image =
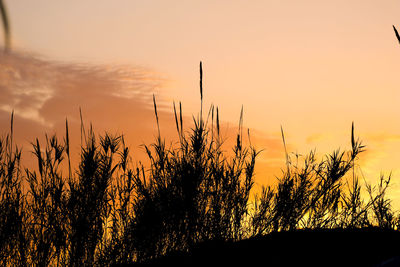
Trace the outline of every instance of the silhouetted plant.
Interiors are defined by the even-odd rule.
[[[123,136],[121,136],[121,145],[118,153],[119,157],[118,168],[116,169],[114,178],[109,189],[110,211],[109,216],[106,220],[109,231],[105,236],[106,241],[102,251],[98,256],[96,262],[97,265],[113,264],[132,261],[132,253],[131,237],[128,233],[130,221],[133,216],[133,211],[135,188],[135,180],[139,173],[139,169],[133,170],[131,164],[131,160],[129,154],[130,150],[125,144]]]
[[[373,187],[369,184],[367,184],[367,191],[370,197],[370,203],[372,215],[372,219],[374,224],[381,228],[388,229],[395,229],[398,225],[398,218],[396,218],[396,214],[392,211],[391,202],[390,200],[386,198],[386,191],[389,185],[391,177],[390,175],[386,180],[382,174],[379,184],[375,187]]]
[[[348,193],[342,194],[342,209],[340,213],[339,226],[342,228],[358,228],[372,226],[368,217],[368,211],[370,207],[370,202],[365,203],[361,197],[361,186],[358,177],[354,174],[351,185],[348,183]]]
[[[318,160],[314,151],[303,157],[297,154],[291,155],[287,152],[285,138],[282,129],[282,137],[286,154],[286,165],[275,186],[264,186],[259,194],[252,200],[250,194],[254,184],[254,168],[258,153],[250,143],[246,146],[243,137],[243,109],[241,110],[236,141],[230,153],[223,150],[224,141],[221,135],[218,108],[211,106],[208,115],[203,118],[203,105],[202,67],[200,63],[200,113],[193,121],[193,128],[184,131],[181,102],[178,110],[173,105],[178,142],[167,145],[161,134],[155,96],[153,100],[158,134],[153,144],[144,146],[149,164],[139,163],[134,165],[123,137],[105,134],[96,138],[91,127],[86,133],[81,114],[81,150],[78,168],[74,170],[71,164],[68,125],[67,121],[64,142],[60,142],[56,137],[46,137],[44,146],[37,140],[32,144],[33,153],[37,160],[37,169],[20,170],[21,151],[13,146],[13,114],[11,118],[11,133],[0,139],[0,264],[7,266],[99,266],[152,260],[173,252],[190,252],[202,242],[215,241],[235,241],[276,232],[301,229],[378,227],[382,229],[399,230],[400,215],[394,211],[386,194],[390,179],[382,176],[378,186],[365,185],[369,200],[362,199],[362,189],[355,168],[357,159],[364,147],[354,136],[354,124],[351,131],[351,150],[343,152],[338,150]],[[22,187],[24,179],[28,188]]]
[[[69,266],[88,265],[93,265],[95,261],[95,256],[96,250],[103,251],[105,244],[102,242],[107,219],[110,211],[110,201],[108,193],[114,171],[118,167],[114,163],[114,158],[119,146],[120,138],[111,136],[107,134],[100,140],[100,145],[96,145],[96,139],[92,130],[90,129],[85,143],[82,149],[80,162],[76,180],[72,179],[68,180],[69,190],[69,196],[67,202],[67,213],[69,224],[69,244],[68,248],[69,262]]]
[[[25,198],[22,189],[22,185],[23,178],[20,165],[21,155],[21,150],[13,146],[13,113],[11,116],[11,132],[4,137],[0,137],[0,265],[5,266],[9,265],[22,266],[27,264],[27,245],[25,224],[26,216]]]
[[[244,147],[242,139],[242,113],[239,125],[239,131],[231,159],[227,158],[222,151],[222,139],[219,132],[219,118],[217,109],[217,118],[214,122],[214,110],[211,106],[207,121],[203,121],[202,108],[197,119],[193,120],[194,126],[189,133],[185,133],[183,127],[181,104],[179,118],[175,109],[175,117],[179,141],[177,145],[167,148],[159,133],[155,143],[151,147],[145,146],[150,163],[150,169],[146,172],[143,166],[138,169],[134,177],[135,193],[132,217],[129,227],[125,234],[132,243],[130,249],[139,262],[163,255],[172,251],[188,251],[197,243],[209,240],[240,240],[245,234],[243,224],[245,219],[250,191],[253,185],[254,166],[257,153],[253,147],[248,148]],[[202,69],[200,64],[200,92],[202,97]],[[157,124],[158,120],[157,107],[154,99],[154,106]],[[211,114],[211,127],[206,123]]]
[[[345,220],[346,226],[355,224],[355,218],[361,219],[360,214],[361,205],[359,192],[358,179],[354,184],[355,187],[348,197],[343,191],[343,178],[354,166],[354,162],[362,151],[364,147],[359,140],[355,140],[354,135],[354,125],[352,126],[351,139],[352,149],[346,153],[338,150],[327,156],[318,162],[313,151],[303,158],[296,154],[294,159],[290,157],[286,151],[286,169],[283,170],[282,177],[278,179],[278,183],[275,190],[268,188],[263,188],[261,196],[255,198],[254,211],[251,220],[252,235],[259,235],[268,233],[274,231],[282,231],[293,230],[301,228],[331,228],[343,226]],[[285,146],[285,140],[282,130],[282,137]],[[298,163],[300,159],[304,159],[302,164]],[[352,215],[351,222],[347,222]]]
[[[271,186],[266,186],[268,187],[263,186],[262,190],[260,195],[255,194],[254,200],[253,213],[250,220],[250,230],[252,236],[260,236],[269,233],[273,231],[274,209],[275,208],[274,203],[275,193]]]
[[[65,253],[67,237],[66,202],[65,182],[59,169],[63,159],[65,146],[59,143],[55,136],[48,138],[46,135],[46,146],[44,151],[41,150],[40,144],[38,138],[33,145],[34,150],[33,152],[38,161],[38,173],[35,171],[26,170],[26,178],[29,186],[27,207],[29,211],[28,230],[30,245],[30,264],[41,266],[46,266],[55,261],[59,262],[61,259],[65,259]]]

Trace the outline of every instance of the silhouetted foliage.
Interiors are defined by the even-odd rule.
[[[65,182],[59,169],[59,167],[63,159],[64,146],[58,142],[55,136],[48,138],[46,135],[46,147],[42,152],[38,138],[33,145],[33,152],[38,161],[38,172],[26,169],[26,177],[29,187],[26,206],[29,213],[29,219],[27,227],[28,239],[31,243],[29,247],[30,249],[30,261],[38,265],[44,266],[48,265],[55,260],[61,260],[61,256],[65,252],[67,236],[66,205]]]
[[[239,126],[239,131],[236,144],[231,158],[227,158],[222,151],[222,139],[219,132],[218,108],[216,119],[214,121],[214,107],[211,108],[206,123],[203,119],[201,111],[198,118],[193,120],[194,128],[186,134],[183,129],[181,104],[179,118],[175,108],[176,125],[179,138],[178,144],[167,148],[159,133],[155,143],[150,146],[144,146],[150,161],[150,169],[146,172],[144,166],[139,166],[135,173],[131,172],[130,176],[132,180],[135,194],[133,198],[133,211],[119,243],[129,241],[129,248],[122,244],[116,245],[125,255],[124,259],[129,258],[126,254],[135,255],[134,259],[138,261],[148,260],[173,251],[188,251],[197,243],[209,240],[239,240],[246,234],[244,224],[248,210],[247,207],[251,189],[253,185],[255,160],[257,153],[253,147],[244,147],[242,139],[242,114]],[[158,124],[157,106],[154,99],[154,106],[156,118]],[[200,93],[202,94],[202,79],[200,79]],[[211,125],[206,124],[211,118]]]
[[[386,194],[390,179],[382,176],[377,186],[366,185],[367,200],[362,198],[362,190],[355,167],[359,155],[364,148],[360,141],[355,139],[354,124],[351,131],[351,149],[347,151],[336,151],[318,159],[314,150],[304,157],[297,154],[290,155],[287,151],[283,129],[282,134],[286,155],[286,165],[278,179],[276,186],[264,186],[258,194],[251,195],[254,183],[254,170],[258,151],[248,142],[243,141],[243,108],[240,114],[238,131],[232,151],[224,151],[218,109],[212,105],[207,116],[203,117],[203,106],[202,65],[200,65],[200,86],[201,106],[199,115],[193,118],[193,128],[184,130],[181,102],[178,111],[174,103],[174,114],[178,137],[176,142],[167,145],[161,134],[155,97],[153,98],[158,134],[153,144],[142,146],[147,154],[148,164],[142,163],[133,164],[129,148],[125,143],[124,137],[107,134],[96,137],[91,127],[86,131],[81,117],[81,148],[79,166],[75,169],[71,165],[69,135],[67,121],[65,138],[61,141],[55,136],[45,136],[44,147],[38,139],[32,144],[33,154],[37,160],[37,168],[21,171],[21,151],[13,145],[13,115],[11,119],[11,133],[0,139],[0,264],[6,266],[79,266],[108,265],[139,262],[153,262],[167,255],[195,253],[202,244],[233,244],[245,239],[255,239],[279,232],[296,231],[303,229],[319,231],[330,229],[352,229],[377,227],[386,231],[399,231],[399,214],[393,210]]]
[[[251,225],[253,236],[266,234],[276,231],[287,231],[299,229],[344,228],[358,228],[375,226],[388,229],[398,229],[399,221],[399,215],[391,209],[390,201],[384,197],[391,177],[386,179],[382,176],[379,184],[376,188],[366,184],[366,190],[371,198],[366,203],[361,196],[361,186],[355,168],[355,162],[359,154],[363,152],[364,147],[360,141],[354,139],[354,124],[351,133],[351,150],[347,152],[334,151],[320,161],[316,160],[314,150],[304,157],[296,154],[294,163],[291,157],[287,155],[287,167],[282,174],[275,189],[269,187],[263,188],[261,195],[255,197]],[[303,159],[302,165],[298,162]]]
[[[21,150],[13,146],[13,113],[11,119],[11,133],[0,139],[0,265],[24,265],[27,261],[27,251],[25,222],[27,218],[24,195],[22,189],[23,176],[22,176],[20,163],[21,157]]]

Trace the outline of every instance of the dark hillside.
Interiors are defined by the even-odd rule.
[[[378,265],[384,263],[389,264],[391,259],[400,255],[398,247],[400,240],[400,232],[375,228],[366,228],[362,229],[334,229],[312,230],[302,230],[272,233],[262,237],[257,237],[236,242],[214,242],[204,243],[196,247],[191,254],[178,253],[169,255],[143,265],[183,265],[201,265],[206,266],[211,263],[223,266],[249,266],[253,265],[260,266],[397,266],[393,259],[393,265]]]

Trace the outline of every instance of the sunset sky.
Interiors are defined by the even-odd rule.
[[[125,134],[134,151],[140,149],[139,144],[151,142],[156,128],[152,107],[152,94],[156,94],[161,110],[161,133],[173,137],[172,101],[182,101],[184,112],[188,118],[199,111],[199,61],[203,62],[205,107],[215,104],[219,107],[221,120],[227,125],[226,138],[234,138],[230,130],[236,130],[242,104],[244,109],[244,127],[250,128],[253,144],[264,150],[259,159],[256,179],[259,185],[273,182],[285,158],[279,127],[284,129],[289,150],[303,154],[315,149],[322,154],[338,148],[349,149],[351,124],[354,120],[356,132],[368,149],[359,159],[365,179],[375,184],[381,172],[387,174],[393,171],[392,187],[390,193],[396,207],[400,207],[400,79],[400,46],[394,34],[392,25],[400,25],[400,2],[393,0],[340,0],[330,1],[308,0],[221,1],[131,0],[107,1],[103,0],[67,1],[41,0],[6,0],[11,27],[13,52],[7,55],[0,54],[0,123],[3,133],[8,130],[11,110],[15,111],[15,135],[29,152],[29,141],[46,132],[64,134],[65,117],[71,122],[78,141],[79,106],[86,121],[90,121],[99,132],[106,130]]]

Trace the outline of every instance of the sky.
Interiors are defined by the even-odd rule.
[[[390,195],[396,206],[400,207],[400,109],[400,81],[397,74],[400,68],[400,46],[394,34],[392,25],[400,25],[400,1],[344,0],[329,1],[309,0],[199,1],[155,0],[137,1],[129,0],[107,1],[103,0],[67,1],[41,0],[5,1],[9,14],[12,37],[12,53],[0,56],[0,124],[4,132],[8,128],[11,110],[15,110],[15,131],[17,139],[26,143],[25,147],[38,136],[44,136],[45,132],[63,134],[66,117],[79,140],[79,106],[86,121],[93,123],[95,129],[124,133],[140,154],[140,144],[151,142],[157,131],[151,103],[154,93],[159,104],[161,133],[174,137],[172,103],[182,101],[184,113],[188,117],[199,112],[199,62],[203,61],[205,106],[215,105],[219,107],[220,117],[226,127],[226,139],[235,138],[231,133],[236,129],[242,105],[244,110],[244,126],[250,129],[253,144],[263,151],[259,158],[256,180],[259,185],[274,182],[284,164],[284,151],[280,130],[282,125],[289,151],[305,154],[314,149],[322,155],[338,148],[346,149],[350,147],[351,122],[355,124],[356,135],[363,141],[367,150],[360,158],[360,167],[366,181],[376,183],[381,173],[393,173]]]

